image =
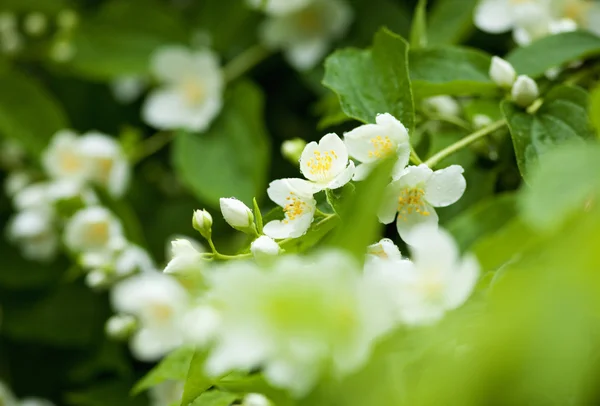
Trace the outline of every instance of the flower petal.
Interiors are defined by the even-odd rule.
[[[380,126],[376,124],[364,124],[344,134],[344,139],[349,155],[361,162],[376,162],[378,158],[369,153],[373,148],[371,140],[382,133]]]
[[[428,181],[425,186],[425,200],[434,207],[444,207],[455,203],[463,195],[466,188],[466,181],[463,175],[464,169],[459,165],[452,165],[444,169],[440,170],[434,172]]]
[[[375,164],[373,163],[361,163],[355,167],[354,174],[352,179],[355,181],[361,181],[367,178],[375,166]]]
[[[458,270],[453,276],[445,295],[446,308],[449,310],[457,308],[467,300],[474,288],[479,276],[479,264],[474,256],[467,256],[462,261]]]
[[[476,26],[483,31],[491,33],[500,33],[508,31],[513,27],[514,21],[511,6],[511,2],[506,0],[482,0],[476,8],[475,11],[474,21]]]
[[[303,175],[308,179],[314,181],[318,180],[316,176],[311,173],[311,169],[309,163],[315,156],[315,152],[320,152],[318,143],[314,141],[307,144],[302,152],[299,163],[300,163],[300,170]]]
[[[420,185],[424,185],[430,178],[433,172],[427,165],[423,164],[417,166],[410,166],[406,167],[403,171],[399,173],[397,179],[393,179],[403,188],[409,187],[410,188],[416,187]]]
[[[328,42],[320,38],[310,41],[304,41],[289,47],[284,53],[288,62],[298,70],[307,70],[312,68],[327,54]]]
[[[175,129],[181,126],[183,114],[182,113],[186,108],[182,95],[174,89],[161,89],[152,92],[146,100],[143,106],[142,111],[143,120],[148,124],[158,129]]]
[[[191,70],[192,60],[192,56],[189,50],[182,46],[170,46],[168,47],[160,48],[151,56],[151,70],[156,77],[162,81],[170,83],[174,83],[180,81],[183,76],[187,76]]]
[[[341,173],[346,169],[348,162],[348,152],[345,144],[337,134],[333,133],[329,133],[322,137],[319,143],[319,149],[323,152],[330,152],[334,157],[332,161],[332,165],[330,171],[335,176]]]
[[[441,229],[430,227],[426,225],[418,225],[413,228],[411,234],[410,247],[411,257],[416,266],[420,269],[434,270],[441,273],[452,272],[458,260],[459,254],[459,250],[457,245],[451,235],[447,232]]]
[[[274,239],[297,238],[305,234],[313,220],[313,213],[306,213],[292,220],[275,220],[266,224],[263,229],[264,234]]]
[[[414,212],[407,214],[404,216],[399,216],[396,223],[398,232],[400,236],[406,243],[411,244],[413,240],[412,238],[415,230],[424,227],[431,229],[437,229],[438,225],[438,217],[434,208],[425,205],[424,209],[429,213],[429,215],[425,215]]]
[[[392,179],[398,179],[402,175],[404,170],[408,164],[410,159],[410,154],[411,150],[410,145],[407,141],[407,143],[403,143],[399,144],[397,151],[397,160],[392,171]]]
[[[397,182],[392,182],[386,187],[381,205],[378,214],[379,221],[384,224],[389,224],[393,222],[398,210],[398,198],[403,187]]]
[[[283,208],[287,203],[287,197],[292,193],[296,194],[302,197],[312,198],[312,195],[320,190],[319,186],[303,179],[295,178],[285,178],[272,181],[267,189],[267,193],[270,199]]]
[[[380,126],[384,127],[385,135],[389,136],[392,141],[397,144],[404,143],[409,141],[408,132],[404,125],[397,119],[392,115],[388,113],[384,113],[376,115],[376,123]]]
[[[334,180],[330,182],[327,186],[328,189],[336,189],[341,187],[348,183],[353,177],[355,171],[355,167],[353,161],[349,161],[348,165],[345,170],[338,174]]]

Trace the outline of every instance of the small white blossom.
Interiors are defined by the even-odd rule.
[[[355,167],[353,162],[349,160],[347,147],[341,139],[334,133],[330,133],[321,138],[318,143],[313,141],[306,145],[300,158],[300,170],[304,176],[315,184],[315,189],[319,190],[328,189],[336,189],[342,187],[351,180],[354,174]]]
[[[106,208],[98,206],[83,208],[72,216],[66,224],[64,232],[64,244],[71,250],[75,252],[110,252],[114,250],[120,249],[125,246],[125,240],[122,227],[118,219],[109,211]]]
[[[193,245],[192,242],[186,239],[177,239],[171,242],[172,257],[164,270],[165,273],[172,274],[181,274],[191,270],[193,271],[201,268],[202,259],[200,250]]]
[[[26,187],[31,184],[32,178],[30,174],[26,172],[22,171],[18,171],[9,173],[5,180],[4,188],[7,196],[12,197],[16,195]]]
[[[128,278],[114,287],[111,293],[111,298],[113,306],[117,311],[137,317],[141,328],[136,332],[130,343],[134,354],[138,359],[146,361],[156,360],[166,353],[181,345],[182,340],[179,328],[179,323],[189,304],[189,299],[185,290],[176,280],[168,275],[157,272],[146,272]]]
[[[314,257],[280,256],[270,269],[264,270],[251,263],[229,263],[211,273],[209,280],[210,289],[208,299],[218,313],[220,319],[205,367],[209,376],[218,376],[232,370],[247,370],[261,366],[266,379],[271,385],[288,389],[296,396],[303,396],[314,386],[323,370],[331,368],[338,376],[349,374],[366,362],[373,345],[379,336],[391,327],[378,316],[381,310],[377,293],[367,289],[357,265],[346,253],[328,252]]]
[[[297,69],[304,70],[312,68],[325,56],[332,41],[341,37],[347,31],[352,19],[352,10],[345,0],[311,0],[306,6],[295,11],[281,15],[274,15],[267,19],[261,28],[261,39],[270,48],[283,50],[285,56],[289,63]]]
[[[387,186],[383,202],[379,212],[379,220],[386,225],[393,222],[397,214],[397,230],[404,241],[410,243],[413,229],[420,224],[425,224],[433,228],[437,228],[438,220],[434,207],[443,207],[453,204],[462,196],[466,188],[466,182],[463,174],[463,168],[458,165],[452,165],[444,169],[433,171],[423,164],[418,166],[409,166],[392,183]]]
[[[183,395],[184,385],[183,381],[167,380],[151,387],[148,392],[148,396],[150,401],[149,406],[170,406],[179,404]]]
[[[115,257],[114,269],[117,276],[122,277],[138,272],[146,272],[157,271],[156,266],[153,260],[145,249],[133,244],[129,244]]]
[[[281,152],[283,156],[293,163],[297,163],[299,161],[303,151],[306,146],[306,142],[300,138],[296,138],[284,141],[281,146]]]
[[[442,117],[455,117],[459,116],[461,112],[461,108],[457,101],[450,96],[444,95],[440,95],[438,96],[430,97],[423,100],[423,107],[426,112],[427,113],[435,115]]]
[[[245,396],[242,403],[242,406],[269,406],[272,404],[271,403],[268,398],[261,394],[255,393],[250,393]]]
[[[376,164],[381,160],[391,156],[396,156],[396,163],[393,170],[393,174],[398,174],[405,168],[409,161],[410,153],[410,143],[408,133],[402,123],[390,114],[386,113],[377,115],[376,120],[376,124],[366,124],[344,134],[344,140],[350,156],[362,163],[355,168],[354,180],[364,180]]]
[[[524,75],[520,75],[517,79],[512,88],[511,93],[512,100],[517,104],[523,107],[527,107],[533,103],[539,96],[539,91],[538,87],[536,83],[533,79],[528,76]]]
[[[378,242],[367,247],[367,261],[372,260],[397,261],[402,260],[402,256],[399,248],[395,245],[393,241],[387,238],[383,238]]]
[[[183,47],[174,46],[159,49],[152,57],[151,66],[152,72],[163,86],[152,92],[147,99],[143,107],[143,118],[148,124],[160,129],[168,130],[177,129],[185,129],[191,131],[202,131],[208,128],[221,109],[224,80],[218,60],[216,55],[208,51],[199,51],[193,52]]]
[[[266,224],[263,230],[266,235],[274,239],[295,238],[299,237],[306,233],[312,222],[316,208],[316,202],[312,195],[318,191],[312,183],[302,179],[288,178],[290,179],[281,179],[271,182],[267,191],[269,198],[283,209],[285,217],[283,220],[274,220]]]
[[[254,224],[254,217],[252,211],[241,201],[235,198],[220,198],[220,206],[222,214],[225,220],[231,227],[244,232],[249,230]]]
[[[516,79],[516,71],[510,63],[503,59],[493,55],[489,71],[490,78],[500,87],[509,88],[513,85]]]
[[[134,102],[143,93],[147,86],[146,80],[142,77],[138,76],[123,76],[117,78],[109,84],[114,97],[119,103],[126,104]]]
[[[113,316],[108,319],[105,325],[105,331],[108,336],[114,339],[125,339],[129,337],[135,330],[137,326],[136,320],[133,316],[126,314],[118,314]]]
[[[247,0],[247,3],[252,7],[256,9],[261,9],[266,13],[272,15],[282,15],[294,12],[304,7],[314,0]]]
[[[107,272],[101,269],[94,269],[86,274],[85,281],[86,285],[90,288],[96,290],[102,290],[110,285],[111,279]]]
[[[49,210],[53,202],[48,182],[37,182],[29,185],[22,189],[14,196],[13,203],[16,209],[20,210],[24,210],[37,208],[45,210]]]
[[[254,257],[257,261],[264,261],[269,259],[279,254],[281,250],[278,244],[271,238],[267,236],[261,236],[254,241],[253,241],[250,248],[252,253]]]
[[[96,132],[88,132],[79,139],[79,147],[82,154],[89,166],[87,175],[90,180],[104,187],[113,196],[118,197],[123,195],[128,185],[130,177],[130,166],[119,143],[113,138],[107,135]]]
[[[42,156],[42,163],[47,174],[54,178],[69,178],[84,181],[90,174],[89,163],[81,151],[79,139],[76,133],[70,130],[61,130],[54,135]]]
[[[23,256],[28,259],[46,262],[52,260],[56,255],[59,245],[59,239],[54,224],[55,220],[54,215],[51,210],[38,208],[40,209],[28,209],[17,213],[10,221],[7,230],[7,238],[19,245]]]

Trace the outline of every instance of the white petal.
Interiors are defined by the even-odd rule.
[[[350,161],[346,169],[336,176],[334,180],[327,185],[327,189],[336,189],[341,187],[348,183],[352,178],[354,174],[355,170],[354,162]]]
[[[297,238],[305,234],[313,220],[313,213],[308,213],[297,217],[293,220],[275,220],[266,224],[263,229],[264,234],[274,239]]]
[[[413,232],[419,225],[419,228],[426,227],[430,229],[437,229],[438,225],[438,217],[434,208],[425,206],[424,208],[430,215],[424,215],[414,212],[401,217],[399,215],[396,223],[398,232],[401,237],[406,243],[411,244]]]
[[[143,120],[148,124],[159,129],[177,129],[181,127],[185,117],[182,113],[186,108],[182,95],[174,89],[161,90],[152,91],[144,103],[142,110]]]
[[[307,70],[316,66],[320,60],[324,57],[327,52],[328,46],[328,42],[320,38],[314,40],[301,42],[289,47],[285,52],[285,55],[289,63],[298,70]]]
[[[392,115],[388,113],[384,113],[376,115],[376,123],[381,126],[385,127],[386,133],[395,143],[401,143],[408,142],[408,132],[405,126],[397,119]]]
[[[425,186],[425,200],[435,207],[444,207],[452,204],[459,200],[462,196],[466,188],[466,181],[463,175],[464,169],[459,165],[452,165],[444,169],[440,170],[434,172],[428,181]]]
[[[361,162],[376,162],[378,158],[368,153],[373,151],[373,147],[371,140],[376,137],[382,135],[382,131],[380,126],[376,124],[364,124],[344,134],[344,140],[348,151],[351,156]]]
[[[278,205],[284,207],[287,203],[287,197],[292,193],[296,194],[296,195],[308,198],[312,198],[312,195],[320,190],[319,186],[303,179],[295,178],[287,178],[283,179],[278,179],[271,182],[267,190],[267,193],[270,199]]]
[[[333,158],[331,172],[337,174],[341,173],[346,168],[348,160],[348,152],[346,146],[342,140],[337,134],[333,133],[329,133],[321,138],[319,143],[319,147],[322,151],[336,154],[334,160]]]
[[[316,176],[311,173],[310,163],[311,163],[315,156],[315,152],[320,152],[319,146],[317,142],[313,141],[306,145],[301,155],[299,163],[300,163],[300,170],[303,175],[308,179],[314,181],[320,180]]]
[[[463,304],[468,298],[472,292],[476,284],[479,274],[479,265],[474,256],[466,256],[463,260],[455,274],[454,274],[447,291],[445,299],[447,308],[449,310],[456,308]]]
[[[182,77],[187,76],[192,69],[192,56],[189,50],[182,46],[170,46],[161,48],[154,52],[151,58],[151,70],[156,77],[162,81],[169,82],[176,82],[180,81]]]
[[[368,176],[376,165],[373,163],[361,163],[355,167],[354,174],[352,179],[355,181],[361,181],[367,178]]]
[[[511,29],[514,23],[511,7],[511,2],[508,0],[482,0],[476,8],[475,11],[474,21],[476,26],[483,31],[491,33],[500,33],[505,32]]]
[[[401,188],[405,188],[407,187],[411,188],[419,186],[424,186],[428,181],[433,173],[433,172],[426,164],[422,164],[418,166],[410,166],[406,167],[403,171],[399,173],[397,178],[393,181],[397,181]]]
[[[131,349],[136,358],[143,361],[156,361],[179,345],[181,340],[177,336],[178,332],[174,331],[170,335],[165,331],[160,332],[153,329],[148,329],[144,328],[135,334],[130,342]]]
[[[398,209],[398,200],[402,187],[398,182],[392,182],[386,187],[381,205],[378,214],[379,221],[384,224],[389,224],[393,222],[396,216]]]
[[[450,234],[442,229],[419,225],[414,227],[411,233],[410,245],[411,257],[416,266],[420,269],[439,272],[444,272],[453,269],[458,260],[459,252],[458,247],[453,238]]]
[[[399,144],[397,152],[397,160],[392,170],[392,179],[398,179],[403,173],[410,160],[410,155],[411,151],[410,147],[410,143],[406,142],[408,143],[403,143]]]

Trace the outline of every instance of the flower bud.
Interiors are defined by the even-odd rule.
[[[110,279],[106,272],[100,269],[96,269],[88,273],[85,278],[85,282],[87,286],[93,289],[101,289],[106,287],[110,284]]]
[[[39,12],[32,12],[25,17],[24,24],[24,31],[29,35],[35,37],[40,36],[46,32],[48,26],[48,22],[47,17],[43,14]]]
[[[510,88],[514,83],[516,78],[516,74],[515,70],[511,64],[505,60],[499,57],[493,56],[489,72],[491,79],[499,86],[505,88]]]
[[[105,331],[108,336],[114,339],[121,340],[126,340],[135,330],[137,326],[136,320],[133,316],[124,314],[119,314],[113,316],[108,319],[105,325]]]
[[[280,248],[278,244],[271,238],[267,236],[261,236],[254,241],[253,241],[250,248],[253,255],[257,261],[264,261],[276,256],[280,253]]]
[[[491,118],[489,116],[482,114],[477,114],[472,117],[472,123],[475,128],[475,129],[479,129],[485,127],[489,125],[493,122]]]
[[[444,117],[456,117],[460,115],[461,110],[460,106],[452,97],[444,95],[432,97],[423,100],[423,107],[426,112],[432,114]]]
[[[229,225],[238,230],[244,232],[249,232],[254,229],[254,217],[252,211],[241,201],[235,198],[220,198],[220,207],[224,218]]]
[[[520,75],[517,79],[512,88],[512,92],[511,93],[513,101],[517,104],[523,107],[527,107],[531,105],[539,96],[539,92],[538,87],[535,81],[529,77],[525,75]]]
[[[250,393],[245,396],[242,403],[242,406],[269,406],[272,404],[271,403],[264,395],[256,393]]]
[[[302,153],[307,143],[303,139],[297,138],[293,139],[284,141],[281,146],[281,154],[293,164],[298,164]]]
[[[199,232],[204,238],[209,239],[211,238],[211,229],[213,222],[212,216],[205,210],[198,210],[194,211],[192,223],[193,223],[193,228]]]

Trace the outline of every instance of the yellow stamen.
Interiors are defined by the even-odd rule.
[[[300,216],[305,212],[306,208],[306,203],[297,197],[296,197],[292,191],[286,199],[289,203],[284,206],[285,220],[282,221],[287,224],[289,221],[294,220],[299,216]]]
[[[378,136],[371,139],[370,142],[373,146],[373,150],[368,152],[368,156],[372,158],[373,157],[378,158],[386,157],[390,155],[394,152],[394,146],[388,135],[384,137]]]
[[[406,221],[409,214],[416,213],[425,216],[429,216],[431,212],[427,211],[425,203],[423,199],[424,193],[424,189],[420,188],[408,188],[403,190],[398,198],[398,218]]]
[[[322,153],[319,151],[314,151],[314,157],[309,160],[306,164],[309,169],[310,174],[320,176],[327,174],[331,169],[334,159],[338,158],[336,153],[332,150]]]

